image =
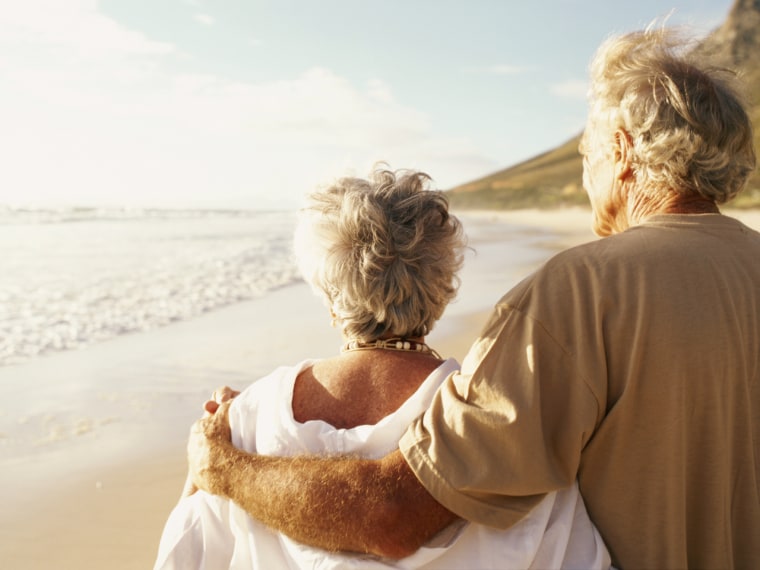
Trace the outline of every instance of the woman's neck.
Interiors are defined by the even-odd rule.
[[[390,336],[367,342],[355,339],[347,340],[341,349],[341,353],[356,351],[374,351],[381,350],[394,351],[425,355],[431,355],[439,359],[440,357],[437,352],[424,343],[424,337],[404,338],[396,336]]]

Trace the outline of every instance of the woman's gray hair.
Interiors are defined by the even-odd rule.
[[[601,45],[591,64],[591,122],[606,117],[612,129],[623,128],[633,140],[633,169],[639,188],[652,198],[664,193],[697,194],[721,204],[729,200],[741,191],[755,166],[752,125],[739,92],[735,72],[706,65],[687,52],[688,45],[677,30],[651,26],[646,30],[610,38]]]
[[[427,335],[448,304],[455,296],[459,285],[457,274],[462,265],[466,242],[460,221],[448,212],[448,200],[442,192],[428,189],[430,177],[424,173],[411,171],[393,171],[377,168],[367,180],[347,177],[308,196],[307,205],[300,211],[294,246],[300,271],[315,291],[322,293],[346,337],[368,342],[389,334],[410,338]]]

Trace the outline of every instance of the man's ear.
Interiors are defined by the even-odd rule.
[[[628,132],[621,128],[619,128],[615,131],[614,140],[615,177],[620,181],[624,180],[630,176],[632,172],[632,164],[633,142],[632,138]]]

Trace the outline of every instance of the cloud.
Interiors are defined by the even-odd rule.
[[[34,53],[42,52],[49,56],[57,49],[67,49],[67,55],[85,59],[99,59],[104,57],[122,55],[163,55],[173,52],[174,48],[171,44],[150,40],[142,34],[125,28],[98,12],[96,0],[69,0],[62,2],[55,0],[26,0],[14,3],[12,8],[6,8],[0,11],[0,45],[4,48],[26,49]]]
[[[193,15],[193,19],[198,22],[204,25],[209,26],[214,25],[215,21],[214,17],[206,13],[197,13]]]
[[[508,64],[495,64],[493,65],[468,68],[466,71],[479,74],[496,75],[511,75],[525,73],[529,68]]]
[[[185,56],[173,45],[149,39],[98,13],[95,1],[69,0],[64,11],[55,0],[34,0],[0,20],[1,67],[0,88],[5,103],[0,108],[0,152],[4,165],[0,172],[0,203],[66,203],[180,205],[215,203],[267,207],[296,206],[305,190],[350,168],[365,173],[376,160],[388,160],[392,167],[424,168],[445,188],[494,167],[467,139],[436,134],[428,114],[397,101],[392,86],[378,77],[360,85],[326,68],[315,66],[296,75],[275,81],[240,81],[213,74],[188,73],[174,63]]]
[[[555,95],[562,98],[567,98],[585,100],[587,96],[588,88],[588,82],[585,80],[581,80],[573,79],[554,84],[550,86],[551,92]]]

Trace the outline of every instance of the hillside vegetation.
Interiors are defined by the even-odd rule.
[[[576,137],[545,153],[513,166],[452,189],[447,192],[453,208],[511,209],[526,208],[551,208],[589,204],[582,186],[582,160],[578,152],[580,132]],[[750,116],[754,126],[755,148],[760,150],[760,0],[736,0],[725,22],[694,49],[700,57],[709,58],[717,64],[738,70],[743,80],[749,104]],[[727,206],[735,208],[760,208],[760,168],[757,168],[750,179],[747,189]]]

